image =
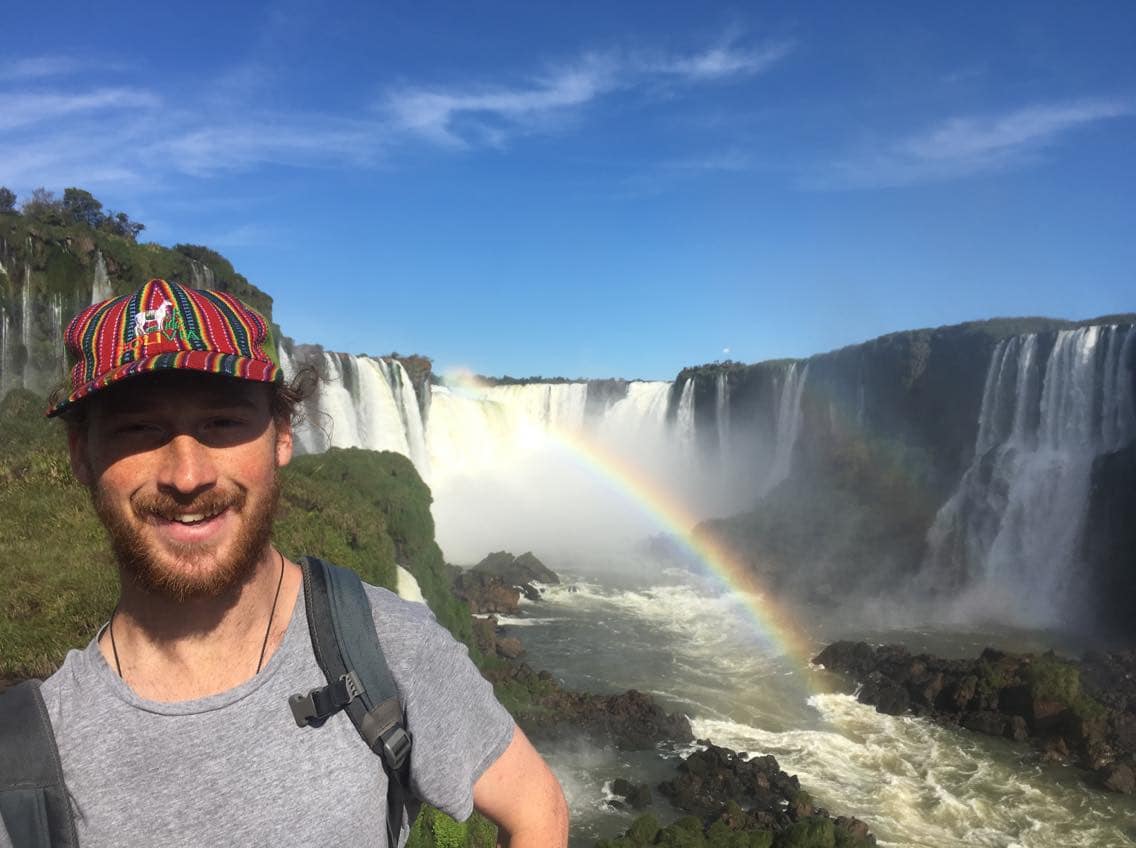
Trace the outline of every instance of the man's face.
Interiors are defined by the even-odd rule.
[[[128,380],[91,398],[87,427],[70,435],[72,466],[79,480],[90,488],[95,508],[107,529],[117,558],[124,572],[145,590],[172,599],[215,597],[246,579],[268,548],[278,493],[276,470],[291,458],[291,430],[286,423],[273,422],[268,385],[190,372],[170,372]]]

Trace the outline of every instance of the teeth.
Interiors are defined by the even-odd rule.
[[[210,514],[191,514],[172,516],[172,520],[174,520],[184,524],[190,524],[197,523],[206,519],[214,516],[219,513],[212,513]]]

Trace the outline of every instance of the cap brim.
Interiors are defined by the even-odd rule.
[[[167,370],[192,371],[263,383],[273,383],[283,380],[283,373],[279,366],[267,359],[257,359],[236,354],[226,354],[209,351],[179,351],[154,354],[122,365],[85,383],[47,411],[47,417],[56,417],[97,392],[130,378]]]

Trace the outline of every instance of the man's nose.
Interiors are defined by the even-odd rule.
[[[211,450],[190,434],[181,433],[176,435],[162,448],[163,454],[159,469],[158,485],[182,495],[190,495],[211,487],[216,483],[217,477],[216,467],[211,454]]]

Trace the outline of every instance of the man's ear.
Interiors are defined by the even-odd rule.
[[[87,439],[85,429],[77,427],[67,427],[67,434],[71,469],[79,482],[89,488],[93,481],[93,475],[87,453]]]
[[[287,419],[276,419],[274,423],[275,429],[275,455],[277,467],[282,467],[288,464],[293,454],[293,434],[291,421]]]

